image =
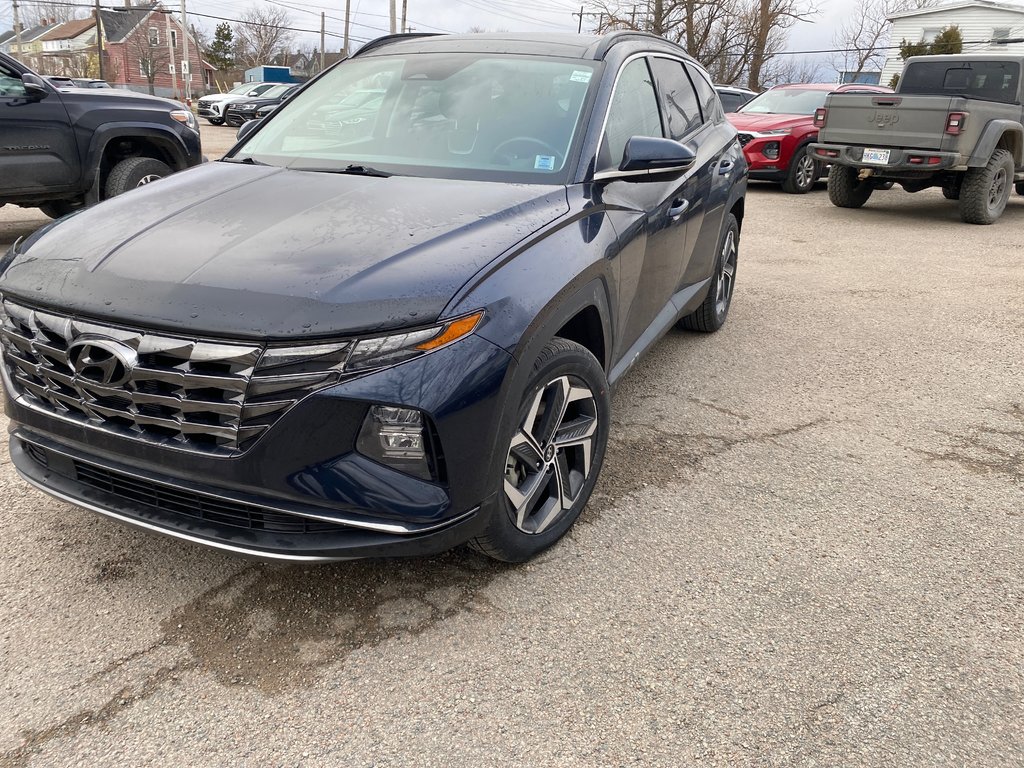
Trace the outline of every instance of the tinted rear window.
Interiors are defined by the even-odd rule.
[[[1020,68],[1018,62],[989,61],[965,62],[915,62],[908,65],[899,83],[898,92],[906,94],[954,95],[959,94],[985,100],[1013,103],[1017,101],[1017,97]]]

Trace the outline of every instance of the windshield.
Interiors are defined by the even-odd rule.
[[[938,95],[963,95],[983,100],[1011,103],[1016,103],[1020,68],[1018,62],[998,61],[983,61],[961,62],[940,61],[936,62],[913,62],[907,66],[898,86],[898,92],[905,94]]]
[[[826,90],[786,88],[782,88],[775,90],[769,90],[757,96],[737,110],[742,113],[809,115],[813,115],[818,108],[823,107],[828,94]]]
[[[253,83],[243,83],[227,92],[230,94],[243,94],[247,93],[252,90],[255,84]]]
[[[260,95],[260,98],[276,98],[282,95],[291,89],[292,85],[278,85],[270,87]]]
[[[567,163],[595,66],[594,62],[514,55],[430,53],[404,56],[377,56],[349,60],[319,79],[275,112],[272,119],[239,148],[232,158],[297,169],[342,171],[351,166],[366,166],[392,173],[436,177],[556,183]]]

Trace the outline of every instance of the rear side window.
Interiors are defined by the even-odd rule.
[[[686,73],[682,62],[670,59],[656,57],[651,59],[651,66],[657,81],[658,91],[662,104],[662,109],[667,121],[667,131],[670,138],[679,141],[702,126],[701,112],[696,94]]]
[[[620,74],[609,108],[605,132],[602,142],[600,164],[600,170],[619,167],[627,141],[634,136],[664,137],[660,118],[658,102],[651,74],[645,59],[635,59],[626,65]]]
[[[1017,62],[999,61],[980,61],[967,63],[943,61],[933,62],[919,61],[908,65],[899,82],[898,91],[905,94],[938,95],[948,96],[961,95],[984,100],[1012,103],[1017,101],[1020,67]]]
[[[717,92],[702,72],[695,66],[687,63],[686,67],[697,93],[703,113],[704,121],[711,123],[721,123],[724,119],[724,112]]]

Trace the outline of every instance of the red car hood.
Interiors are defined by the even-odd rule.
[[[768,130],[813,125],[813,115],[767,114],[746,113],[741,112],[737,113],[731,113],[726,116],[738,131],[755,132],[760,132]]]

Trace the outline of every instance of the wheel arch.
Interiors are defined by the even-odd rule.
[[[1018,168],[1024,165],[1024,131],[1020,123],[1010,120],[991,120],[985,127],[967,163],[968,167],[985,167],[995,151],[999,149],[1010,151],[1014,159],[1014,165]]]
[[[188,168],[188,153],[181,141],[173,131],[151,125],[139,125],[124,124],[102,128],[95,133],[89,151],[86,167],[91,175],[89,183],[99,199],[111,169],[121,160],[136,156],[150,157],[165,163],[175,172]]]

